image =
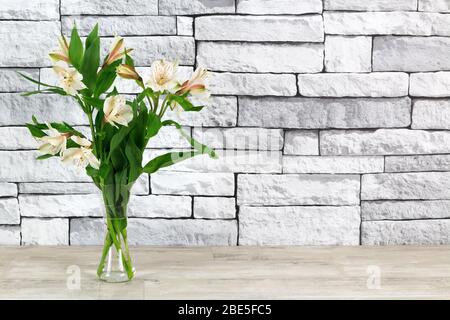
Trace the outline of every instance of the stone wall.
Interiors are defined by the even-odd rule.
[[[148,73],[151,62],[158,58],[179,59],[182,74],[188,74],[199,64],[212,70],[210,81],[214,95],[208,109],[196,114],[181,114],[179,120],[191,134],[218,149],[220,160],[199,158],[185,162],[151,176],[143,176],[136,185],[130,207],[129,235],[132,244],[181,245],[337,245],[450,244],[450,130],[450,62],[450,0],[56,0],[0,0],[0,244],[76,245],[102,243],[102,209],[98,193],[83,173],[62,166],[58,160],[36,161],[36,144],[23,126],[33,113],[41,120],[64,120],[84,130],[88,122],[74,102],[64,97],[50,95],[22,98],[20,92],[37,89],[34,85],[18,77],[15,71],[20,70],[44,82],[55,83],[47,53],[56,47],[56,39],[61,31],[67,35],[75,20],[83,37],[97,21],[106,50],[115,33],[125,36],[128,47],[135,48],[134,57],[142,73]],[[172,129],[163,129],[163,135],[151,141],[145,159],[171,148],[182,149],[189,146]],[[117,81],[120,92],[131,94],[138,92],[131,82]]]

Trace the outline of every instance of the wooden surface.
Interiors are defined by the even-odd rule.
[[[450,295],[450,247],[403,247],[207,247],[187,248],[137,247],[131,248],[138,276],[130,283],[110,284],[97,281],[95,273],[101,247],[0,247],[0,299],[104,299],[108,298],[119,299],[314,299],[369,299],[392,298],[448,299]],[[75,276],[80,269],[80,277]]]

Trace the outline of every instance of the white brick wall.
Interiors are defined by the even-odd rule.
[[[180,74],[187,75],[199,64],[211,69],[211,87],[214,95],[201,113],[172,113],[190,134],[218,149],[219,159],[197,158],[163,170],[151,177],[143,176],[135,186],[129,209],[130,221],[129,237],[132,244],[177,245],[273,245],[450,244],[450,20],[450,0],[232,0],[0,0],[0,233],[0,245],[34,245],[101,244],[103,236],[102,208],[98,191],[84,174],[62,166],[55,160],[34,161],[36,144],[23,126],[34,113],[42,120],[64,120],[84,131],[88,122],[75,103],[63,97],[51,95],[23,98],[19,93],[38,88],[19,77],[16,70],[50,83],[54,82],[47,53],[56,47],[56,38],[60,32],[69,33],[72,23],[76,22],[83,37],[98,21],[105,51],[116,33],[124,36],[128,47],[135,48],[133,54],[140,72],[148,73],[151,62],[158,58],[179,59]],[[167,128],[149,144],[144,160],[173,148],[181,149],[189,147],[173,128]],[[139,89],[131,83],[119,80],[117,86],[123,93],[134,94]]]

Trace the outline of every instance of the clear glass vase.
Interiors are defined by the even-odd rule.
[[[126,185],[122,186],[116,185],[101,186],[105,210],[105,215],[106,233],[101,257],[97,272],[99,279],[108,282],[124,282],[129,281],[134,277],[135,272],[129,251],[127,233],[127,208],[130,195],[131,185]]]

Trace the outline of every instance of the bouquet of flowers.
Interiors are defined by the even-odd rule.
[[[50,57],[54,62],[53,70],[60,78],[60,86],[54,86],[32,79],[25,75],[21,75],[40,86],[38,91],[28,92],[25,96],[41,93],[51,93],[66,96],[76,100],[87,117],[90,128],[90,139],[66,122],[41,123],[33,115],[32,122],[26,125],[32,135],[41,143],[39,150],[42,154],[37,159],[46,159],[50,157],[59,157],[62,162],[84,168],[102,194],[106,212],[105,217],[107,228],[103,250],[97,272],[100,279],[113,282],[126,281],[132,279],[135,273],[129,251],[127,240],[127,206],[130,196],[130,189],[142,173],[152,174],[162,168],[201,154],[208,154],[212,159],[216,157],[214,150],[192,139],[176,121],[163,118],[168,109],[190,112],[200,111],[203,107],[194,105],[190,99],[193,95],[205,99],[209,95],[205,82],[207,71],[202,68],[196,69],[191,78],[185,81],[177,81],[177,63],[163,60],[155,61],[151,67],[151,74],[144,79],[136,70],[131,54],[132,49],[126,48],[122,37],[116,37],[106,57],[100,62],[100,39],[98,35],[98,25],[96,25],[83,43],[75,25],[72,30],[70,40],[62,36],[59,40],[59,50],[51,53]],[[174,126],[191,146],[191,150],[180,152],[170,152],[156,157],[143,165],[143,153],[150,139],[156,136],[163,126]],[[131,99],[121,95],[113,85],[117,76],[136,82],[142,91]],[[111,263],[116,258],[116,264]]]

